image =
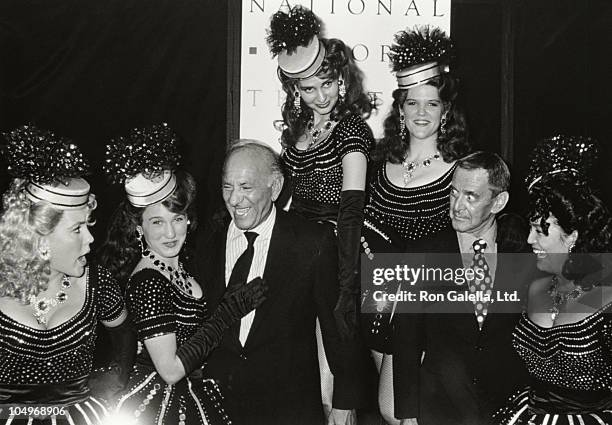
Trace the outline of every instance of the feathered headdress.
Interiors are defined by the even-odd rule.
[[[177,149],[178,138],[166,123],[150,127],[133,129],[127,136],[114,139],[106,147],[105,162],[103,169],[109,176],[113,183],[123,183],[129,200],[134,206],[143,207],[162,201],[171,195],[176,187],[176,178],[173,171],[180,165],[180,156]]]
[[[270,28],[267,32],[266,40],[273,56],[278,56],[279,70],[289,78],[302,79],[308,78],[316,74],[321,67],[326,53],[325,48],[318,37],[321,30],[321,22],[312,11],[300,5],[297,5],[290,9],[288,13],[281,11],[276,12],[271,19]]]
[[[531,155],[529,170],[525,179],[529,192],[539,182],[549,177],[562,173],[572,176],[575,184],[589,184],[593,176],[594,166],[598,158],[598,147],[596,142],[589,137],[558,135],[538,142]]]
[[[4,135],[7,143],[2,150],[8,164],[8,173],[13,177],[26,180],[28,183],[25,187],[26,196],[33,202],[44,200],[64,209],[78,208],[88,204],[90,186],[81,176],[86,175],[89,169],[89,165],[76,145],[66,139],[55,136],[52,132],[41,130],[31,125],[24,125]]]
[[[407,30],[396,33],[389,55],[391,61],[392,69],[396,74],[399,88],[405,89],[422,84],[448,70],[448,63],[453,59],[453,44],[450,38],[440,28],[427,26],[416,26],[411,30]]]

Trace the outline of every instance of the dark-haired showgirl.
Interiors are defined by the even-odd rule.
[[[368,193],[362,242],[365,253],[372,260],[377,253],[402,252],[414,241],[450,227],[449,204],[450,186],[456,160],[469,152],[465,119],[457,103],[458,91],[456,78],[448,72],[448,64],[452,57],[453,43],[441,29],[424,26],[397,33],[389,55],[399,87],[393,92],[392,109],[384,122],[384,137],[377,145],[372,155],[374,166]],[[371,306],[362,317],[364,336],[373,354],[379,374],[379,405],[383,416],[389,424],[398,423],[394,415],[392,377],[391,316],[389,312],[373,312]]]
[[[138,334],[139,348],[135,366],[125,392],[118,404],[119,413],[140,424],[227,424],[231,422],[224,410],[220,391],[215,381],[203,379],[201,369],[210,351],[218,345],[225,330],[263,301],[261,280],[255,280],[235,291],[227,293],[222,303],[212,314],[208,310],[201,286],[183,267],[179,257],[189,231],[194,229],[196,222],[194,207],[196,191],[194,179],[188,174],[177,170],[179,159],[176,136],[166,124],[134,130],[126,137],[118,139],[107,147],[106,170],[116,182],[124,183],[127,199],[119,207],[113,217],[102,253],[103,262],[126,284],[126,303],[135,323]]]
[[[528,179],[531,205],[529,241],[537,258],[537,268],[547,274],[532,282],[529,288],[528,309],[523,314],[513,334],[513,343],[531,375],[531,385],[514,397],[506,408],[498,412],[497,422],[506,425],[584,425],[612,423],[612,275],[608,256],[612,249],[612,215],[590,188],[589,179],[596,156],[596,146],[589,138],[558,136],[543,141],[537,146],[532,159]]]

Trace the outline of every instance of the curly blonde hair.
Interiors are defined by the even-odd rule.
[[[48,288],[48,277],[51,271],[50,266],[50,260],[41,254],[41,238],[53,232],[63,215],[63,210],[56,208],[50,203],[45,201],[32,202],[25,196],[25,188],[28,183],[25,179],[14,179],[10,187],[3,196],[3,208],[0,217],[0,297],[8,297],[15,298],[24,304],[28,304],[30,296],[35,296]],[[87,207],[92,211],[96,208],[95,196],[91,193]]]

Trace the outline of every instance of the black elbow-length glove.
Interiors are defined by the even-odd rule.
[[[361,233],[364,218],[365,192],[360,190],[347,190],[341,192],[341,197],[337,227],[339,274],[339,297],[334,310],[334,315],[340,335],[343,339],[351,339],[356,335],[358,323],[358,296],[360,292],[358,279],[359,249]]]
[[[212,350],[218,346],[222,339],[225,331],[247,314],[259,306],[265,300],[266,284],[261,278],[257,278],[233,291],[227,293],[210,318],[182,345],[178,349],[176,353],[182,363],[187,375],[199,368],[204,362]]]

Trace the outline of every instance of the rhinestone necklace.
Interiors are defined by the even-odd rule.
[[[147,249],[143,253],[143,257],[148,257],[152,262],[155,267],[162,271],[167,271],[170,277],[170,282],[176,285],[184,292],[193,295],[192,287],[192,283],[190,282],[191,276],[188,272],[184,270],[182,263],[179,261],[176,269],[168,265],[154,255],[151,251]]]
[[[70,278],[66,275],[64,275],[61,280],[60,289],[53,298],[45,297],[41,297],[33,295],[29,296],[29,302],[33,309],[33,315],[39,324],[46,326],[48,321],[47,315],[53,307],[63,303],[68,299],[68,295],[66,291],[71,287],[71,283]]]
[[[562,292],[558,291],[558,278],[554,274],[551,280],[551,284],[548,290],[550,296],[552,301],[552,306],[549,311],[550,311],[551,317],[552,322],[554,323],[559,313],[559,307],[566,304],[569,299],[574,300],[578,298],[583,295],[586,291],[580,286],[576,286],[576,288],[568,292]]]
[[[311,140],[309,144],[309,148],[316,144],[319,140],[319,137],[325,132],[329,131],[337,122],[333,120],[326,120],[324,124],[319,128],[314,129],[314,120],[311,118],[307,126],[307,130],[311,137]]]
[[[440,160],[441,156],[438,151],[436,153],[428,157],[421,161],[409,161],[405,158],[402,163],[403,169],[403,175],[404,185],[407,186],[412,178],[414,173],[418,168],[423,167],[429,167],[434,160]]]

